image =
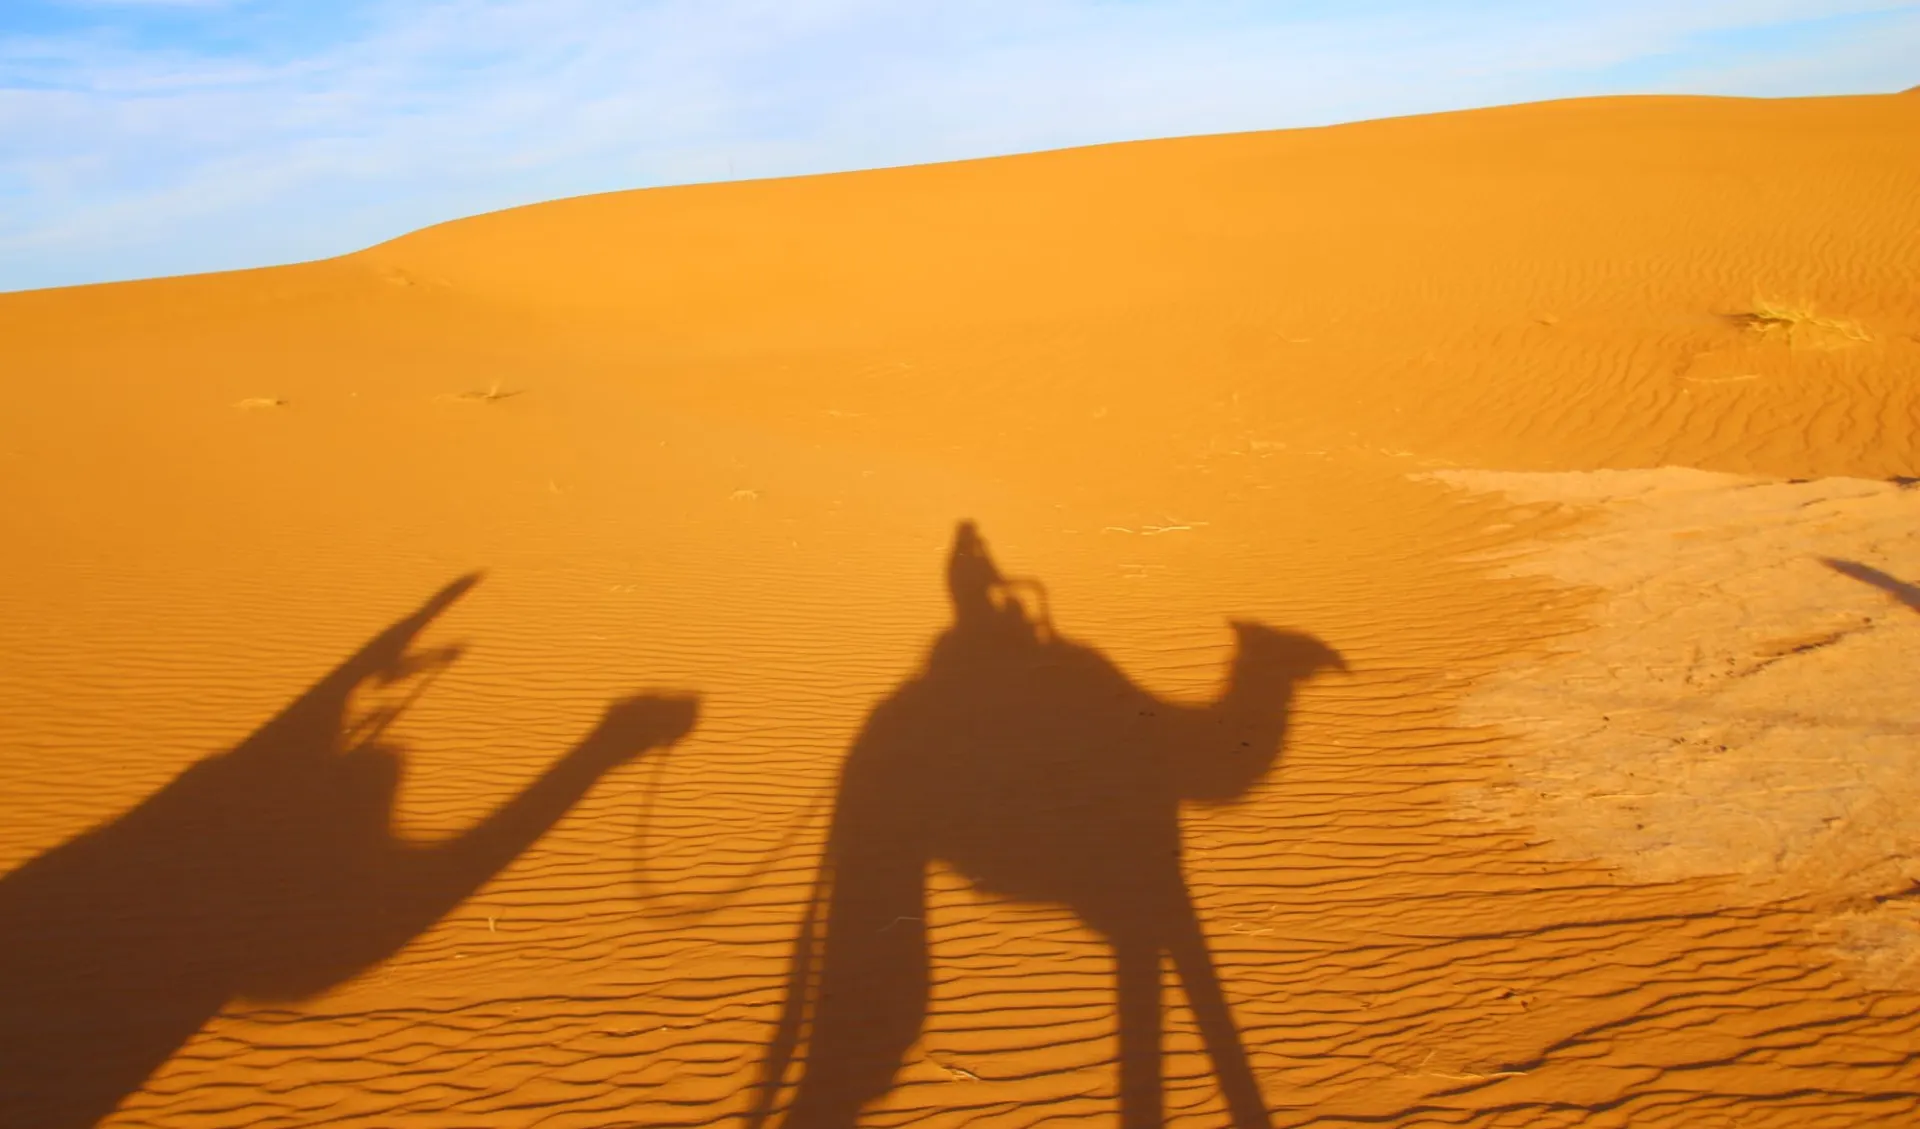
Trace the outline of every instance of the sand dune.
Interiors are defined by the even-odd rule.
[[[341,259],[258,271],[0,296],[10,396],[0,419],[0,655],[0,1125],[654,1126],[776,1122],[1022,1126],[1072,1119],[1203,1125],[1902,1125],[1920,1116],[1914,656],[1920,378],[1920,99],[1896,96],[1796,100],[1613,98],[852,174],[594,196],[457,221]],[[1177,735],[1173,718],[1221,720],[1233,746]],[[399,631],[425,661],[367,657]],[[1328,661],[1258,660],[1274,638]]]

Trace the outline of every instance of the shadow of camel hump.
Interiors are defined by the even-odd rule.
[[[413,614],[393,624],[235,748],[199,761],[133,809],[0,877],[0,1125],[10,1129],[59,1129],[94,1124],[112,1111],[226,1003],[237,998],[297,1000],[334,987],[391,956],[453,909],[540,838],[607,772],[650,747],[673,743],[691,729],[697,705],[691,697],[642,696],[615,703],[589,735],[529,785],[464,832],[437,843],[414,844],[395,837],[391,820],[400,777],[400,753],[381,739],[406,706],[459,654],[457,647],[410,653],[414,638],[479,579],[469,575],[447,586]],[[353,694],[369,683],[406,691],[397,704],[353,716]]]
[[[1293,688],[1318,671],[1343,668],[1338,654],[1315,639],[1250,623],[1234,623],[1237,646],[1222,694],[1204,707],[1169,703],[1138,687],[1099,651],[1058,637],[1016,594],[1024,585],[1001,576],[971,523],[959,525],[947,565],[954,621],[932,646],[922,669],[873,711],[843,765],[824,857],[789,969],[786,1004],[765,1062],[752,1125],[768,1120],[796,1056],[805,1060],[785,1121],[791,1129],[852,1125],[866,1105],[886,1092],[925,1019],[931,979],[925,907],[928,864],[941,860],[982,890],[1013,900],[1064,905],[1111,942],[1116,964],[1121,1118],[1128,1127],[1162,1124],[1161,958],[1169,956],[1185,988],[1236,1125],[1266,1126],[1267,1113],[1218,979],[1180,867],[1179,804],[1184,800],[1224,803],[1245,795],[1273,766],[1284,744]]]

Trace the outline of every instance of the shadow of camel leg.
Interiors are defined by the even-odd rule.
[[[925,917],[924,862],[910,851],[875,851],[837,861],[821,953],[820,976],[804,1070],[784,1124],[787,1129],[851,1129],[864,1106],[887,1093],[907,1051],[917,1039],[925,1019],[931,984],[930,953]]]
[[[1119,1085],[1122,1129],[1158,1129],[1164,1123],[1161,1048],[1161,952],[1158,946],[1141,937],[1115,937],[1114,942],[1118,1001]]]
[[[1176,907],[1169,912],[1168,947],[1212,1061],[1235,1126],[1239,1129],[1268,1129],[1271,1123],[1237,1028],[1221,988],[1198,917],[1190,901],[1183,891]]]

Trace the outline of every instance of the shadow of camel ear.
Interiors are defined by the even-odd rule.
[[[1295,679],[1305,679],[1323,671],[1347,672],[1349,668],[1339,652],[1316,637],[1305,633],[1279,630],[1257,622],[1237,620],[1231,623],[1236,639],[1239,661]]]

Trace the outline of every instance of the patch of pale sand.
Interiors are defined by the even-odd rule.
[[[1876,981],[1920,981],[1920,822],[1920,588],[1920,491],[1897,483],[1843,478],[1788,482],[1668,468],[1564,473],[1442,472],[1434,477],[1474,492],[1497,492],[1525,505],[1559,504],[1590,509],[1593,517],[1573,534],[1502,561],[1503,572],[1546,576],[1595,591],[1591,627],[1548,658],[1485,681],[1464,708],[1468,723],[1498,726],[1524,736],[1510,785],[1476,794],[1473,803],[1537,826],[1551,851],[1610,862],[1632,878],[1650,881],[1728,874],[1756,898],[1810,897],[1830,906],[1833,941]]]

